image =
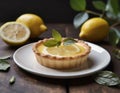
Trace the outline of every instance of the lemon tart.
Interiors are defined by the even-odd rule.
[[[46,41],[51,39],[52,38],[48,39],[41,40],[35,43],[33,47],[33,51],[35,55],[38,62],[42,65],[50,68],[61,69],[66,69],[79,67],[82,68],[86,67],[87,64],[88,66],[87,59],[90,52],[90,48],[91,49],[89,45],[83,41],[81,40],[75,39],[77,42],[74,43],[69,45],[63,45],[63,41],[59,46],[50,47],[46,47],[44,44],[45,41],[46,43]],[[64,39],[65,38],[62,38],[62,42]]]

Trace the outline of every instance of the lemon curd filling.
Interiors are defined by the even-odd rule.
[[[40,53],[47,54],[52,56],[63,57],[69,57],[79,55],[85,51],[85,48],[82,46],[81,46],[77,43],[70,45],[63,45],[52,47],[47,47],[42,44],[41,45],[37,47],[38,52]]]
[[[87,60],[88,56],[90,52],[91,48],[88,44],[81,40],[78,40],[76,39],[77,42],[73,43],[69,45],[65,45],[64,42],[60,42],[62,43],[58,46],[50,46],[52,47],[45,46],[44,42],[48,40],[52,40],[50,39],[43,39],[45,40],[41,40],[35,43],[33,47],[33,51],[35,54],[35,58],[36,56],[37,62],[41,65],[42,65],[46,67],[57,69],[66,69],[75,68],[84,69],[89,67],[89,64]]]

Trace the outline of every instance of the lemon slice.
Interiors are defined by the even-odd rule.
[[[29,28],[24,25],[20,23],[16,22],[8,22],[4,24],[0,27],[0,36],[2,39],[4,41],[8,44],[12,46],[18,46],[23,44],[29,39],[30,35],[30,30],[28,29]]]
[[[42,52],[44,52],[44,54],[48,54],[53,56],[59,56],[59,57],[70,57],[70,56],[74,56],[83,52],[84,48],[82,48],[82,46],[78,46],[77,44],[67,45],[66,46],[63,45],[58,47],[56,46],[56,47],[45,47],[43,46],[41,47],[42,46],[38,47],[38,49],[41,52],[41,49],[44,49]],[[43,47],[44,47],[44,48]]]

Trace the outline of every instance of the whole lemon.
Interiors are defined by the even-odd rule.
[[[98,17],[94,18],[92,18],[88,20],[82,25],[80,35],[79,33],[80,38],[85,40],[93,42],[97,42],[103,40],[106,36],[107,38],[107,36],[109,32],[109,24],[108,23],[105,19]]]
[[[33,14],[24,14],[20,16],[19,16],[16,21],[17,22],[23,23],[24,24],[30,29],[31,33],[30,38],[35,38],[39,36],[41,34],[47,30],[47,27],[44,23],[42,19],[42,18],[37,15]]]

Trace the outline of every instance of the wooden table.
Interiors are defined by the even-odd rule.
[[[20,68],[14,63],[13,58],[8,59],[8,62],[9,60],[11,66],[8,72],[0,72],[0,93],[120,93],[120,89],[119,88],[109,87],[103,86],[95,83],[93,77],[94,75],[89,76],[81,78],[67,79],[55,79],[43,77],[35,75],[32,74],[25,71]],[[62,35],[63,36],[67,36],[71,37],[78,38],[79,30],[74,28],[72,24],[47,24],[48,28],[48,31],[41,35],[40,38],[51,37],[50,31],[53,29],[55,29],[59,30]],[[108,44],[108,43],[104,41],[105,42],[97,43],[97,44],[104,48],[110,53],[112,58],[111,61],[111,62],[107,68],[104,69],[106,70],[110,70],[114,72],[119,75],[120,75],[120,63],[112,54],[113,47]],[[0,56],[4,55],[4,53],[10,54],[12,55],[17,48],[13,48],[8,46],[0,39]],[[12,77],[10,76],[15,76],[16,78],[16,80],[14,84],[12,85],[9,84],[9,79]],[[36,40],[32,40],[31,42],[34,42],[38,40],[37,38]]]

